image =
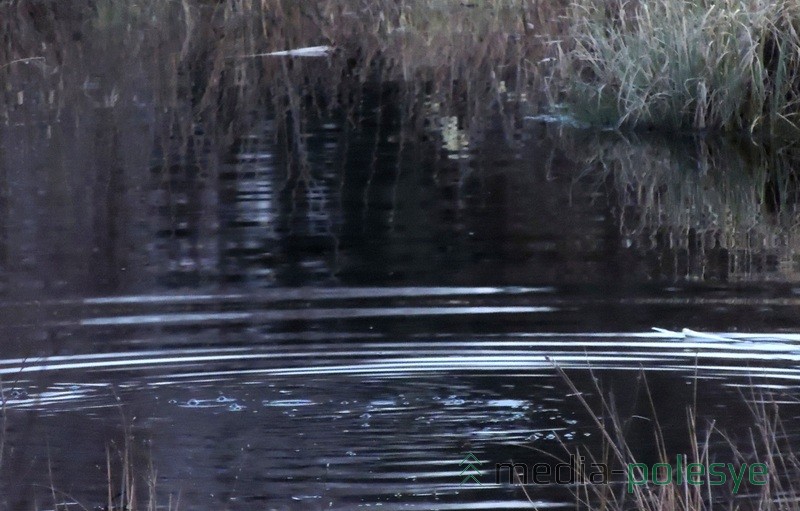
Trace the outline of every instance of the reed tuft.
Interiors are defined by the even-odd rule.
[[[568,37],[557,44],[559,58],[551,69],[550,100],[569,105],[583,120],[605,125],[778,134],[800,134],[800,4],[790,0],[771,1],[763,0],[660,0],[653,2],[630,0],[576,0],[570,5]]]

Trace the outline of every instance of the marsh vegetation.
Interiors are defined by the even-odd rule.
[[[565,101],[593,123],[618,127],[623,125],[674,130],[710,130],[762,136],[798,137],[798,100],[800,96],[800,37],[798,33],[800,14],[796,2],[784,1],[779,2],[728,0],[721,2],[690,0],[648,2],[626,1],[600,2],[586,0],[571,3],[567,16],[571,21],[566,40],[560,46],[553,82],[556,90],[554,96]]]

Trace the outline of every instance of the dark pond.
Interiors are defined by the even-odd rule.
[[[4,123],[0,128],[0,364],[5,412],[0,494],[3,509],[91,508],[108,505],[108,463],[116,496],[125,466],[134,474],[139,505],[148,501],[148,481],[153,481],[160,505],[188,509],[522,509],[575,506],[568,488],[545,485],[494,484],[494,463],[543,461],[547,452],[601,444],[600,432],[555,367],[559,366],[588,397],[598,397],[592,374],[630,425],[630,444],[641,460],[656,460],[645,380],[672,455],[687,450],[686,409],[694,403],[703,426],[711,419],[734,438],[746,436],[754,421],[745,407],[767,393],[784,402],[783,417],[797,416],[800,335],[796,335],[800,287],[797,216],[790,173],[794,154],[730,141],[636,136],[579,129],[566,120],[530,112],[508,91],[483,114],[477,106],[388,79],[345,76],[333,84],[342,104],[327,104],[325,74],[337,65],[358,66],[338,54],[314,59],[263,58],[253,72],[275,72],[286,95],[257,90],[244,109],[235,97],[250,84],[223,77],[208,123],[207,95],[180,84],[215,80],[187,65],[172,85],[153,69],[121,59],[121,45],[150,38],[129,27],[122,38],[66,37],[59,63],[19,62],[5,67]],[[479,461],[478,481],[464,481],[462,460],[471,452]],[[19,18],[12,39],[34,38]]]

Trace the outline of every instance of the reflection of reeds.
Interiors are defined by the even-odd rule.
[[[0,32],[7,34],[0,42],[0,78],[6,86],[0,93],[0,117],[11,123],[48,122],[90,122],[96,108],[121,109],[133,103],[152,112],[162,148],[175,147],[175,138],[188,140],[201,124],[203,133],[224,148],[253,123],[253,114],[274,116],[278,134],[295,147],[292,156],[301,168],[306,164],[301,135],[306,119],[325,114],[343,115],[357,125],[360,115],[365,83],[394,82],[401,85],[401,109],[410,122],[404,124],[418,130],[452,116],[468,135],[487,122],[488,113],[507,110],[506,100],[524,101],[539,78],[535,65],[548,51],[546,32],[556,30],[561,3],[519,0],[476,1],[470,4],[424,0],[374,2],[366,0],[303,2],[284,0],[236,0],[220,4],[189,0],[178,3],[152,2],[124,4],[102,0],[66,4],[11,2],[0,4]],[[304,59],[252,55],[323,44],[336,47],[331,57]],[[424,103],[435,102],[441,107],[436,119],[428,119]]]
[[[728,278],[746,278],[752,273],[798,278],[795,260],[800,238],[800,212],[797,207],[797,186],[791,172],[800,160],[800,153],[794,148],[771,148],[732,141],[695,138],[679,140],[654,137],[647,139],[610,133],[598,134],[564,130],[561,141],[573,159],[588,169],[584,175],[598,179],[598,186],[611,186],[612,206],[624,241],[639,250],[663,255],[681,252],[688,261],[682,270],[688,278],[704,278],[707,258],[722,253],[728,261]]]

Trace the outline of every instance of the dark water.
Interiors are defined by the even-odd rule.
[[[713,237],[708,249],[698,233],[669,245],[666,225],[647,242],[627,237],[620,226],[619,198],[607,174],[575,164],[541,124],[531,121],[521,129],[525,141],[513,150],[494,131],[465,159],[447,160],[448,152],[428,142],[372,142],[370,131],[349,133],[332,119],[307,133],[314,163],[311,182],[286,185],[280,151],[271,141],[269,119],[226,154],[202,156],[217,159],[218,176],[201,176],[201,164],[178,166],[134,184],[115,182],[128,176],[107,175],[87,184],[76,174],[83,162],[52,141],[41,163],[20,154],[36,126],[4,128],[3,299],[0,311],[6,348],[0,366],[6,397],[7,425],[2,494],[9,510],[49,505],[51,483],[59,501],[98,505],[106,500],[106,447],[121,450],[126,430],[132,435],[133,469],[147,475],[152,463],[162,501],[169,495],[184,509],[512,509],[532,506],[515,485],[494,483],[493,463],[542,460],[524,445],[559,452],[558,441],[595,446],[599,433],[554,367],[558,364],[591,394],[589,367],[616,396],[622,415],[642,413],[641,370],[647,375],[661,420],[678,450],[685,442],[685,411],[696,389],[700,413],[737,433],[752,424],[738,417],[752,386],[791,398],[796,388],[800,337],[792,334],[800,287],[792,284],[795,266],[782,262],[788,249],[778,244],[741,255]],[[460,461],[471,451],[485,464],[481,484],[462,484]],[[572,505],[567,493],[552,486],[530,490],[541,507]],[[630,437],[643,457],[652,456],[652,442],[644,428]],[[52,183],[41,177],[62,163],[64,181]]]
[[[745,405],[769,393],[784,404],[784,418],[797,415],[800,283],[793,181],[787,176],[792,154],[744,149],[736,142],[647,138],[575,129],[555,119],[494,116],[479,128],[465,129],[465,115],[444,115],[432,106],[418,126],[405,117],[396,82],[366,85],[353,117],[338,111],[291,122],[268,107],[247,111],[248,130],[221,138],[186,119],[164,132],[156,97],[137,91],[136,81],[121,83],[112,102],[102,77],[56,119],[21,100],[0,130],[0,321],[5,428],[0,491],[3,509],[91,508],[107,504],[107,459],[111,461],[115,494],[125,465],[135,473],[139,503],[147,502],[147,480],[153,479],[160,504],[186,509],[524,509],[574,506],[568,490],[554,485],[527,487],[533,505],[517,485],[494,482],[494,463],[547,459],[531,447],[563,455],[563,446],[600,446],[599,431],[556,368],[561,368],[588,397],[597,397],[593,375],[631,424],[629,441],[641,460],[656,460],[645,380],[672,454],[687,449],[686,408],[694,404],[704,425],[708,419],[737,439],[755,424]],[[470,452],[481,461],[479,483],[463,481],[461,460]]]

